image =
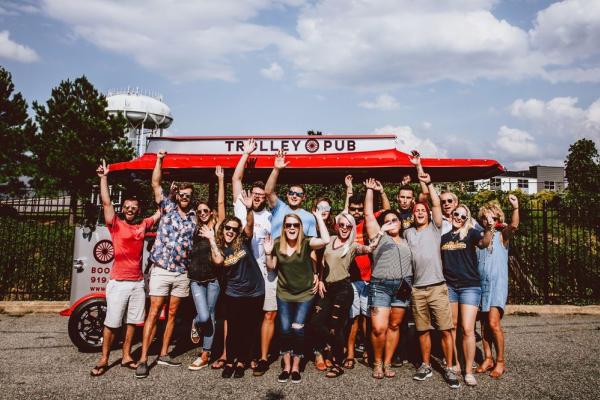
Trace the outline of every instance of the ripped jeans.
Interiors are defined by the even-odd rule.
[[[277,303],[278,309],[277,316],[279,323],[281,337],[280,348],[282,354],[289,352],[298,357],[304,357],[305,343],[305,324],[312,305],[313,299],[303,302],[289,302],[277,297]]]
[[[349,315],[349,311],[353,301],[354,291],[349,279],[343,280],[326,284],[326,290],[325,297],[318,300],[315,306],[313,315],[310,321],[309,326],[310,335],[313,341],[313,348],[322,353],[327,344],[331,346],[335,364],[340,365],[344,357],[344,348],[345,342],[344,329]]]

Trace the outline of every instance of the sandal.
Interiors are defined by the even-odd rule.
[[[226,361],[225,359],[218,359],[211,365],[211,369],[215,369],[216,370],[224,368]]]
[[[373,370],[372,377],[376,379],[382,379],[384,378],[383,363],[381,362],[374,362],[373,365]]]
[[[496,364],[493,369],[490,373],[489,376],[493,378],[498,379],[506,372],[506,369],[504,360],[498,360],[497,359]],[[502,368],[501,372],[497,372],[497,370],[498,364],[502,364]]]
[[[338,365],[332,365],[329,369],[326,375],[327,378],[336,378],[343,374],[344,374],[344,370]]]
[[[479,373],[484,373],[493,369],[494,368],[494,364],[493,359],[489,358],[487,358],[477,367],[476,372]],[[487,365],[485,364],[488,363]]]
[[[385,364],[384,367],[384,376],[387,378],[392,378],[396,376],[396,372],[392,370],[392,365],[390,364]]]
[[[96,366],[90,371],[90,375],[93,377],[97,377],[103,375],[109,368],[108,364],[107,364],[100,366]]]
[[[316,354],[315,357],[315,368],[320,371],[325,371],[327,368],[324,358],[321,354]]]
[[[343,367],[346,369],[354,369],[355,365],[356,362],[354,358],[346,358],[343,363]]]
[[[120,364],[121,367],[130,369],[135,370],[137,369],[137,363],[134,361],[133,360],[123,363]]]

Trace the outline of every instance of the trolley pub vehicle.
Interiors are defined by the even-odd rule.
[[[324,135],[292,136],[274,135],[253,136],[257,142],[257,148],[248,161],[245,173],[245,181],[266,180],[272,169],[276,152],[281,149],[287,152],[286,159],[289,163],[284,174],[280,176],[279,183],[301,183],[331,185],[342,185],[347,174],[352,174],[357,183],[371,176],[387,183],[400,183],[404,175],[409,174],[416,180],[415,168],[411,163],[407,154],[398,150],[397,139],[395,135]],[[101,350],[103,323],[106,309],[105,290],[114,256],[114,250],[107,227],[99,224],[93,230],[83,226],[76,227],[75,235],[70,307],[62,311],[61,315],[69,317],[69,335],[73,343],[82,351]],[[189,181],[199,183],[214,183],[214,169],[218,164],[225,169],[226,181],[230,178],[242,152],[244,142],[249,136],[228,137],[224,136],[182,137],[149,137],[145,154],[131,161],[112,164],[108,169],[111,176],[121,175],[128,179],[143,179],[149,181],[156,159],[156,153],[162,149],[168,151],[163,163],[163,180]],[[422,158],[421,163],[435,182],[463,181],[488,178],[502,172],[503,168],[497,161],[485,159],[460,159]],[[143,257],[145,269],[153,237],[150,233],[146,238]]]

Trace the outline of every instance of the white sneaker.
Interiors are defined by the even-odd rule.
[[[477,381],[474,375],[472,374],[467,374],[464,376],[464,380],[467,386],[475,386],[477,385]]]

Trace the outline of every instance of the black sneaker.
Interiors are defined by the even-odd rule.
[[[414,373],[413,379],[419,381],[423,381],[427,379],[428,378],[432,377],[432,370],[431,366],[424,363],[421,364],[421,365],[415,374]]]
[[[236,366],[234,371],[233,378],[243,378],[245,373],[245,368],[242,366],[238,366],[240,365]]]
[[[266,360],[260,359],[262,360],[259,360],[256,367],[253,371],[253,376],[254,376],[258,377],[263,375],[268,371],[269,367],[268,361]]]
[[[448,384],[451,388],[456,389],[460,388],[460,383],[456,375],[455,371],[451,368],[447,368],[444,374],[444,378]]]
[[[173,360],[170,355],[165,355],[163,356],[159,356],[157,363],[158,365],[171,366],[175,367],[183,365],[181,364],[183,363]]]
[[[147,363],[145,362],[140,362],[137,367],[135,373],[134,377],[140,379],[148,377],[149,373],[149,369]]]
[[[391,364],[392,367],[397,368],[402,367],[404,364],[404,360],[399,356],[395,356],[392,361]]]
[[[289,372],[284,370],[284,371],[281,372],[278,377],[278,382],[281,383],[286,383],[288,382],[290,377],[290,373]]]
[[[235,371],[235,368],[232,366],[234,365],[225,365],[221,374],[222,378],[228,379],[232,377]]]
[[[297,371],[293,371],[291,374],[291,382],[296,384],[301,382],[302,381],[300,373]]]

